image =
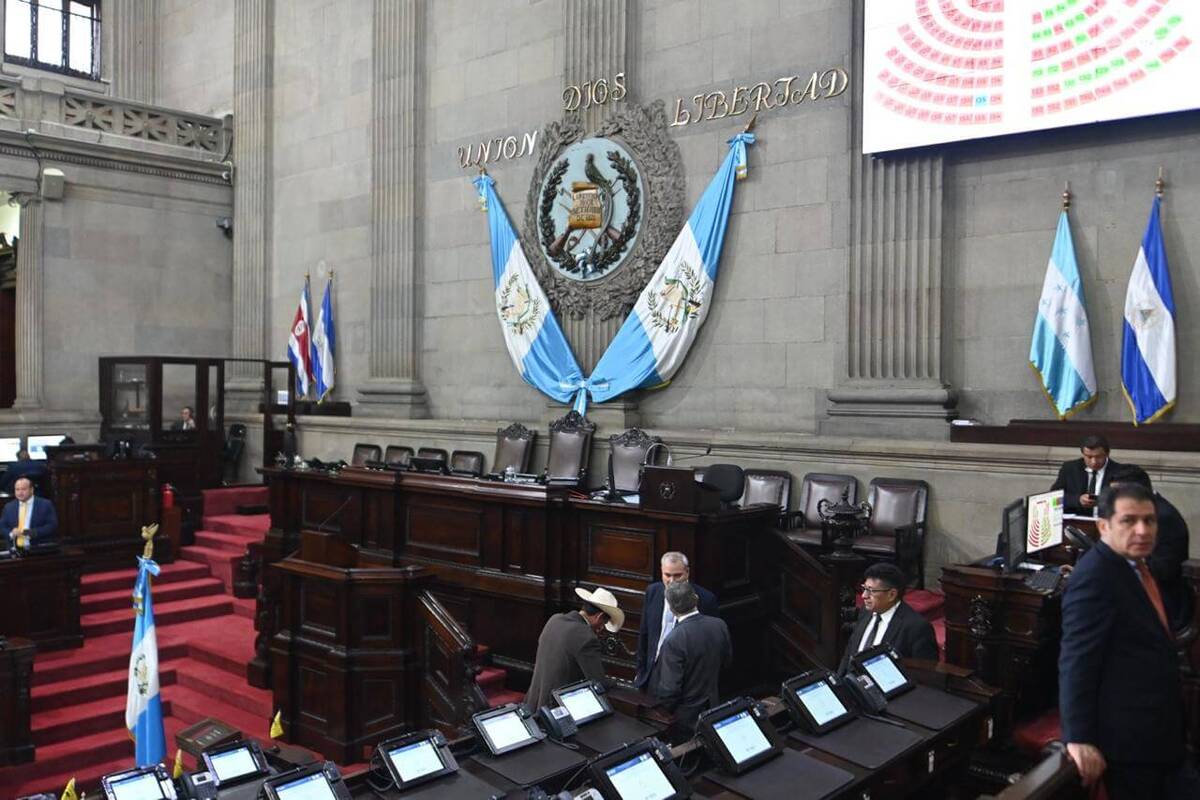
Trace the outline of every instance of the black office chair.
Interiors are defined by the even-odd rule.
[[[745,472],[740,466],[732,464],[714,464],[706,466],[703,483],[715,487],[718,491],[721,504],[723,508],[729,507],[742,496],[745,486]]]

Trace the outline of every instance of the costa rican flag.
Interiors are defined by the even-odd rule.
[[[296,370],[296,394],[300,397],[307,397],[312,376],[311,345],[309,316],[310,298],[309,279],[306,275],[298,306],[289,335],[287,356]]]
[[[1176,399],[1175,305],[1160,221],[1161,197],[1155,196],[1146,229],[1131,274],[1125,299],[1121,366],[1123,391],[1132,411],[1135,425],[1154,422],[1174,406]]]

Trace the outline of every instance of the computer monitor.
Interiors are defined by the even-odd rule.
[[[268,800],[340,800],[349,796],[339,778],[338,783],[342,791],[337,790],[325,768],[318,764],[298,769],[268,780],[262,785],[262,791]]]
[[[734,775],[743,773],[772,758],[782,752],[782,744],[774,727],[767,718],[765,710],[751,699],[743,697],[723,704],[703,714],[698,721],[697,730],[709,751],[724,771]]]
[[[0,440],[0,462],[13,462],[17,461],[17,455],[23,446],[20,437],[2,437]]]
[[[271,773],[259,743],[252,740],[234,742],[205,751],[202,757],[206,770],[213,776],[217,787],[226,787]]]
[[[682,774],[671,760],[669,748],[652,739],[622,748],[614,753],[596,760],[589,767],[593,784],[599,791],[604,800],[683,800],[691,795],[690,788]]]
[[[1027,498],[1027,514],[1026,533],[1024,544],[1026,553],[1038,552],[1061,544],[1063,540],[1063,489],[1031,495]]]
[[[65,435],[57,434],[55,435],[32,435],[28,437],[27,447],[31,460],[44,460],[48,457],[44,448],[51,447],[55,447],[61,444],[66,437]]]
[[[912,689],[915,685],[904,673],[897,661],[896,654],[886,645],[880,645],[860,652],[850,659],[850,667],[853,672],[868,675],[883,693],[886,698],[892,698]]]
[[[120,772],[105,776],[101,780],[102,789],[109,800],[166,800],[172,796],[163,786],[170,786],[170,778],[162,766],[150,766]]]
[[[577,726],[600,719],[613,713],[612,709],[599,686],[590,681],[583,681],[554,690],[552,695],[559,705],[567,709]]]
[[[391,775],[397,789],[403,791],[441,776],[457,772],[458,765],[449,749],[446,739],[439,731],[424,730],[383,742],[376,749],[383,757],[384,764]]]
[[[1003,567],[1005,572],[1013,572],[1024,556],[1024,539],[1026,528],[1026,513],[1027,503],[1026,498],[1022,497],[1007,505],[1002,512],[1001,549],[998,554],[1003,558]]]
[[[850,721],[855,715],[845,704],[836,691],[836,681],[828,670],[814,670],[783,682],[781,694],[795,721],[814,734],[822,734]]]
[[[540,730],[522,706],[515,704],[508,704],[498,708],[478,713],[472,717],[475,728],[492,754],[496,756],[534,744],[543,737]]]

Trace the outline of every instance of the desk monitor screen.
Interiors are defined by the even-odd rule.
[[[727,773],[739,774],[778,754],[782,749],[772,728],[769,738],[757,711],[752,701],[746,698],[734,702],[726,707],[720,707],[712,713],[701,718],[699,728],[703,739],[717,745],[718,758]]]
[[[106,787],[113,800],[163,800],[166,796],[163,792],[158,776],[154,770],[140,771],[131,775],[106,782]]]
[[[900,668],[889,648],[885,644],[862,652],[851,659],[851,667],[859,672],[864,672],[872,679],[887,698],[892,698],[914,687],[914,685]]]
[[[537,739],[527,725],[522,711],[516,706],[511,706],[498,714],[482,714],[474,716],[474,721],[493,755],[499,755],[534,743]]]
[[[204,762],[215,778],[218,787],[237,782],[241,779],[267,773],[266,764],[256,743],[243,741],[204,753]]]
[[[578,725],[593,721],[610,714],[612,710],[604,700],[598,696],[595,688],[591,682],[582,682],[554,691],[553,695],[560,705],[566,708],[574,721]]]
[[[386,751],[386,755],[403,782],[408,783],[444,770],[446,768],[431,737]]]
[[[1063,540],[1063,506],[1064,490],[1058,490],[1028,496],[1025,548],[1027,553],[1034,553],[1061,544]]]
[[[37,435],[28,437],[28,449],[31,460],[45,460],[47,456],[44,448],[59,446],[66,437],[63,435]]]
[[[13,462],[17,461],[17,455],[21,448],[21,439],[18,437],[4,437],[0,439],[0,462]]]
[[[829,672],[822,671],[790,680],[784,684],[784,696],[790,707],[796,710],[814,733],[824,733],[851,719],[853,715],[835,691]]]
[[[669,800],[677,796],[677,792],[651,752],[643,752],[605,769],[605,774],[618,796],[619,800]]]
[[[1026,498],[1022,497],[1006,506],[1002,513],[1002,551],[998,554],[1004,558],[1004,572],[1013,572],[1024,556],[1024,538],[1026,530]]]
[[[317,771],[288,782],[275,785],[273,789],[278,800],[337,800],[337,796],[323,771]]]

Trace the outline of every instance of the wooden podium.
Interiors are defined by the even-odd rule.
[[[271,565],[281,589],[281,625],[271,642],[270,651],[275,707],[281,710],[286,741],[316,750],[342,765],[364,760],[367,749],[418,724],[421,673],[415,650],[418,615],[417,597],[431,577],[424,568],[380,566],[331,534],[304,532],[299,554]]]

